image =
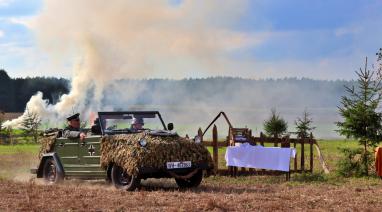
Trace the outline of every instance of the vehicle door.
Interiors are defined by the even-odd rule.
[[[101,136],[97,135],[98,136],[89,136],[84,139],[84,141],[81,141],[79,145],[79,151],[80,165],[82,170],[83,170],[82,174],[85,176],[94,177],[104,177],[106,173],[105,172],[101,167],[100,164],[100,159],[101,155],[100,148],[100,144]]]
[[[63,166],[65,173],[65,175],[69,176],[71,175],[76,171],[76,167],[78,166],[80,162],[80,158],[78,157],[79,145],[78,140],[80,139],[57,138],[55,144],[55,151],[58,155]]]

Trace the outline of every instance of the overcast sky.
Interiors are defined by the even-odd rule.
[[[377,50],[382,47],[382,0],[376,0],[308,0],[269,0],[257,1],[253,0],[248,3],[245,10],[230,24],[219,23],[219,19],[207,20],[218,25],[222,24],[231,31],[241,32],[248,36],[256,37],[256,44],[242,45],[230,51],[228,60],[236,62],[221,72],[191,72],[176,77],[203,77],[220,75],[260,78],[307,77],[317,79],[355,79],[354,71],[361,67],[366,56],[374,62]],[[44,5],[43,0],[0,0],[0,69],[5,69],[11,77],[44,76],[54,76],[71,77],[72,60],[61,61],[61,66],[52,63],[48,52],[40,48],[33,29],[25,24],[39,15]],[[175,8],[180,7],[185,3],[180,0],[170,0],[166,3]],[[171,76],[153,74],[157,77],[171,78]],[[195,8],[194,14],[198,14],[199,9]],[[114,4],[112,0],[106,4]],[[197,5],[203,8],[203,3]],[[221,9],[216,4],[216,10]]]

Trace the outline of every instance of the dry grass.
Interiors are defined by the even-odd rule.
[[[120,191],[102,181],[91,181],[69,180],[60,185],[46,185],[39,180],[34,179],[28,172],[30,165],[35,164],[37,153],[26,151],[14,151],[8,154],[0,153],[0,211],[133,211],[251,211],[255,210],[276,211],[337,210],[362,210],[379,211],[382,206],[382,187],[381,180],[375,177],[367,178],[342,178],[332,174],[327,176],[318,172],[307,175],[292,175],[292,180],[286,183],[285,176],[256,176],[232,178],[226,177],[207,177],[199,188],[188,190],[179,190],[173,179],[143,181],[143,185],[138,191],[132,192]]]
[[[48,210],[67,211],[77,210],[84,211],[199,211],[211,210],[216,211],[241,211],[264,210],[268,211],[303,210],[365,210],[378,211],[382,206],[382,185],[362,187],[325,185],[318,186],[314,185],[292,186],[285,183],[270,185],[255,184],[251,186],[221,185],[211,185],[205,183],[196,189],[180,191],[174,184],[163,187],[147,184],[139,191],[129,192],[117,190],[107,185],[98,182],[89,183],[76,183],[72,182],[51,186],[37,184],[33,181],[23,183],[1,180],[0,185],[0,210],[11,210],[44,211]]]

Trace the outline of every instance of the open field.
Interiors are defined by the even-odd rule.
[[[70,180],[66,181],[61,185],[46,185],[40,180],[34,179],[32,175],[28,174],[28,169],[36,163],[38,145],[18,145],[14,146],[0,146],[0,196],[0,210],[11,210],[42,211],[52,209],[57,209],[62,211],[75,210],[95,211],[99,210],[124,211],[136,210],[143,211],[163,210],[176,211],[197,211],[204,210],[227,211],[236,210],[240,211],[265,210],[306,210],[310,209],[319,210],[365,210],[378,211],[382,206],[382,182],[378,177],[360,178],[343,178],[338,176],[333,172],[328,175],[323,174],[316,159],[313,174],[293,174],[289,182],[285,182],[285,176],[258,176],[231,178],[218,176],[205,179],[199,188],[188,190],[178,190],[174,180],[145,180],[140,190],[135,192],[120,191],[102,181],[92,181]],[[354,141],[326,140],[319,143],[330,169],[334,171],[336,162],[340,157],[337,147],[357,147]],[[221,156],[225,155],[222,150]]]

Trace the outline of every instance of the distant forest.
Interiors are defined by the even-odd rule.
[[[212,78],[172,80],[160,79],[138,80],[120,80],[112,84],[106,89],[103,104],[123,108],[127,105],[171,105],[219,107],[220,106],[246,108],[268,108],[272,107],[283,108],[336,108],[339,104],[341,96],[345,95],[344,85],[350,86],[356,82],[352,81],[337,80],[333,81],[306,79],[308,78],[262,79],[258,80],[227,77],[210,77]]]
[[[346,81],[340,80],[332,81],[290,78],[280,79],[265,79],[259,80],[225,77],[210,77],[212,78],[175,80],[161,79],[125,80],[119,80],[109,85],[104,94],[103,106],[111,106],[115,109],[126,109],[126,105],[186,105],[221,106],[255,108],[267,108],[271,107],[284,108],[302,108],[307,107],[312,108],[332,108],[338,105],[341,97],[344,93],[344,85],[351,85],[355,81]],[[62,78],[43,77],[25,78],[10,78],[4,70],[0,70],[0,110],[7,112],[23,112],[26,104],[32,95],[39,91],[43,92],[44,97],[51,103],[56,103],[61,95],[69,92],[70,84],[69,80]]]
[[[26,103],[28,102],[32,95],[39,91],[43,92],[43,97],[51,103],[55,103],[63,93],[68,93],[68,80],[61,78],[47,78],[43,77],[25,78],[10,78],[5,70],[0,70],[0,111],[9,112],[21,112],[25,110]]]

